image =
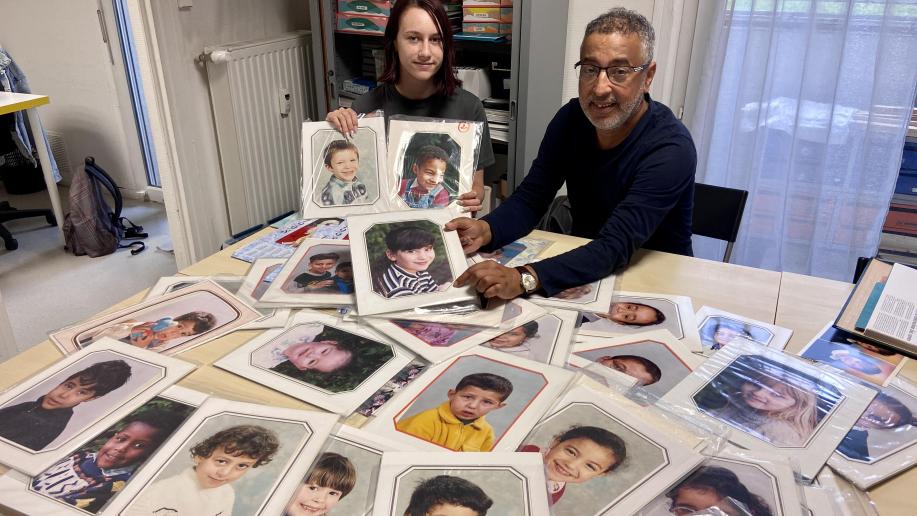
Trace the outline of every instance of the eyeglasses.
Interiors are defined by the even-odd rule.
[[[620,85],[625,84],[632,74],[646,70],[651,63],[647,63],[636,67],[616,65],[615,66],[601,67],[579,61],[574,66],[577,71],[579,81],[583,83],[591,83],[597,80],[601,72],[604,71],[607,77],[612,83]]]

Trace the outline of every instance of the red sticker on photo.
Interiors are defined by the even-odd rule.
[[[466,122],[460,122],[458,125],[458,130],[463,133],[468,131],[470,128],[470,123]]]

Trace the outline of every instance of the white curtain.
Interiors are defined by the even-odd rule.
[[[874,255],[901,161],[903,145],[917,83],[917,0],[729,0],[718,17],[706,61],[696,110],[689,125],[698,149],[698,182],[749,190],[749,200],[731,262],[739,264],[851,281],[857,257]],[[695,236],[695,255],[716,260],[722,258],[723,244]]]

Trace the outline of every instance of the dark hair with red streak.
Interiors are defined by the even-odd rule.
[[[401,72],[399,59],[397,54],[396,43],[402,16],[407,9],[414,7],[424,10],[434,21],[437,26],[443,48],[443,56],[441,65],[433,79],[438,88],[437,93],[446,96],[451,96],[462,83],[455,75],[454,67],[455,59],[455,51],[453,43],[453,33],[445,9],[439,0],[399,0],[392,9],[384,35],[385,67],[379,81],[383,83],[396,84],[400,79]]]

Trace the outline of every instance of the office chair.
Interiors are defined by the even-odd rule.
[[[727,241],[726,248],[722,262],[729,262],[734,242],[737,237],[748,195],[748,191],[697,183],[695,187],[692,232],[698,235]]]
[[[57,222],[51,209],[26,209],[20,210],[13,208],[8,202],[4,201],[0,203],[0,237],[3,240],[5,248],[10,251],[17,249],[19,244],[9,231],[2,223],[17,219],[44,216],[49,225],[56,226]]]

